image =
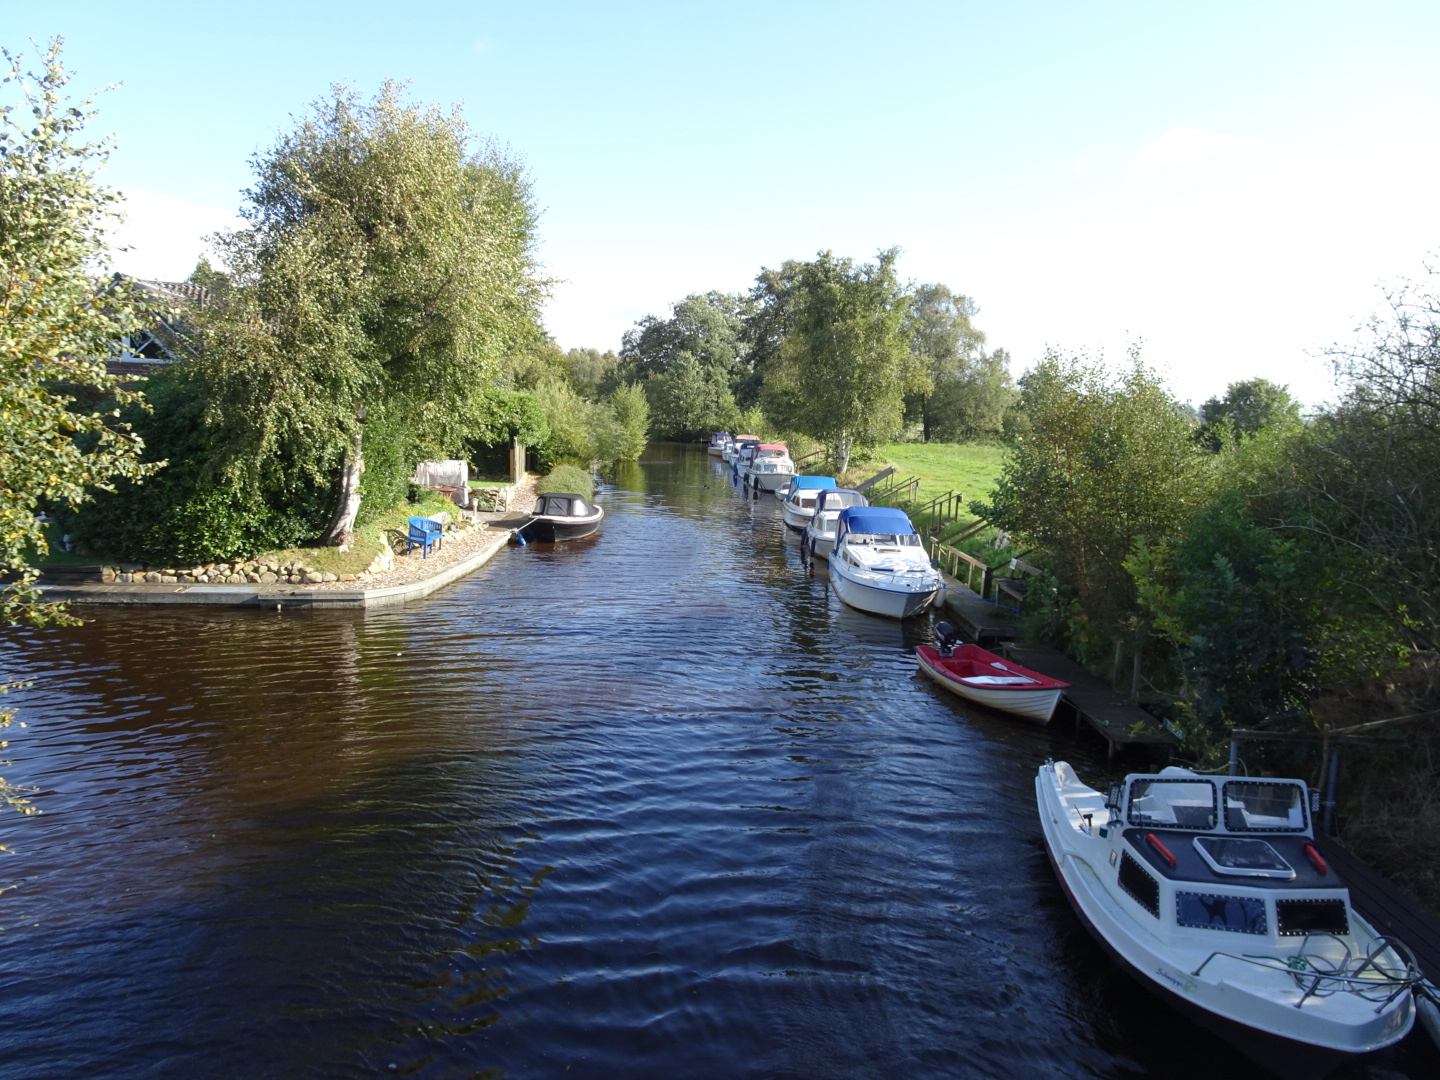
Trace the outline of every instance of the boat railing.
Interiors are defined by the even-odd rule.
[[[1378,1014],[1405,992],[1420,990],[1424,981],[1413,954],[1403,942],[1381,936],[1376,938],[1374,947],[1364,956],[1355,956],[1347,944],[1332,934],[1306,934],[1299,953],[1287,958],[1228,953],[1222,950],[1214,951],[1190,974],[1198,979],[1209,964],[1219,956],[1291,977],[1303,992],[1295,1007],[1300,1008],[1311,997],[1324,998],[1342,990],[1377,1004],[1374,1011]],[[1344,950],[1344,957],[1337,962],[1319,955],[1306,953],[1304,948],[1316,937],[1338,942]],[[1380,958],[1388,950],[1393,950],[1404,966],[1401,972],[1389,971],[1381,965]]]

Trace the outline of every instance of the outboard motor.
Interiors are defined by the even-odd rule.
[[[936,639],[936,649],[940,656],[947,658],[952,656],[955,648],[962,643],[958,634],[952,625],[944,621],[935,624],[934,630]]]

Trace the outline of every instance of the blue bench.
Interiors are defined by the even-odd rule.
[[[427,558],[431,546],[443,546],[443,528],[442,524],[428,518],[412,515],[409,519],[409,530],[407,538],[407,556],[418,543],[422,550],[422,558]]]

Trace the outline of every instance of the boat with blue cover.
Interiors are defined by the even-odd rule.
[[[902,510],[885,507],[850,507],[839,512],[834,549],[829,560],[830,581],[841,601],[862,611],[902,619],[918,614],[930,606],[943,588],[943,578],[933,566],[916,530]]]
[[[836,478],[820,476],[794,476],[782,501],[782,515],[786,525],[797,531],[803,531],[815,514],[820,493],[824,490],[836,489]]]
[[[820,491],[817,497],[816,512],[806,526],[803,545],[812,557],[828,559],[832,553],[838,528],[838,519],[841,511],[848,508],[869,506],[868,500],[860,491],[853,489],[834,488]]]

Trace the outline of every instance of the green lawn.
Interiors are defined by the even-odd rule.
[[[878,448],[870,475],[891,464],[900,472],[920,479],[922,497],[933,497],[949,490],[959,491],[967,502],[973,499],[986,500],[1000,472],[1003,448],[995,445],[967,445],[932,443],[903,443]]]
[[[1000,471],[1004,448],[998,446],[931,443],[899,443],[880,447],[864,463],[854,467],[841,479],[851,487],[891,465],[903,479],[916,478],[920,480],[918,503],[954,490],[963,496],[962,508],[974,500],[986,501]],[[925,532],[931,523],[929,514],[911,515],[917,528]],[[962,519],[974,520],[972,515],[962,512]],[[977,537],[974,545],[982,543]]]

